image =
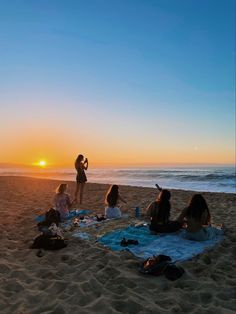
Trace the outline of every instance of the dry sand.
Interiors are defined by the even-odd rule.
[[[213,249],[187,262],[181,264],[186,272],[181,278],[173,282],[169,281],[163,276],[158,277],[143,275],[138,272],[139,260],[128,252],[114,252],[107,249],[92,240],[88,241],[70,237],[68,232],[69,246],[59,251],[44,251],[44,256],[40,258],[36,256],[36,250],[29,249],[33,238],[38,234],[34,217],[49,208],[54,191],[59,182],[55,180],[49,180],[19,177],[0,177],[0,240],[0,313],[100,313],[202,313],[236,313],[236,293],[235,286],[236,280],[235,247],[236,239],[235,228],[236,198],[234,194],[214,193],[202,193],[207,200],[215,223],[224,223],[226,227],[226,237],[224,241]],[[134,208],[138,204],[143,210],[156,196],[156,189],[125,186],[121,186],[121,194],[128,200],[128,205],[122,208],[128,213],[133,214]],[[108,185],[87,183],[83,209],[91,209],[101,214],[104,209],[103,201]],[[186,204],[193,192],[189,191],[172,190],[172,216],[176,215]],[[98,231],[102,233],[134,221],[130,218],[114,222],[106,222],[105,227]],[[69,182],[69,192],[73,195],[75,188],[75,183]],[[90,228],[96,233],[97,229]]]

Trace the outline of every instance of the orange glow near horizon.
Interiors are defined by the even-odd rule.
[[[180,164],[234,164],[235,154],[234,143],[229,140],[219,144],[216,140],[205,139],[205,141],[196,140],[192,141],[187,138],[179,136],[180,140],[176,140],[173,134],[164,134],[157,138],[154,130],[149,132],[144,130],[138,130],[137,134],[130,131],[121,129],[118,136],[111,133],[105,132],[101,134],[81,126],[80,137],[75,139],[76,129],[73,128],[75,124],[65,129],[60,129],[50,121],[50,128],[44,120],[44,131],[38,126],[32,126],[30,134],[23,126],[16,125],[12,127],[6,132],[0,134],[0,140],[2,144],[0,148],[1,163],[9,163],[36,166],[42,169],[52,167],[74,167],[74,162],[78,154],[82,154],[89,159],[89,167],[103,167],[105,166],[122,167],[134,165],[142,166],[169,164],[175,165]],[[110,143],[115,143],[111,149]]]

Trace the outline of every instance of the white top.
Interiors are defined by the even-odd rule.
[[[121,216],[121,212],[119,208],[117,207],[106,207],[105,210],[105,214],[106,218],[110,219],[113,218],[120,218]]]

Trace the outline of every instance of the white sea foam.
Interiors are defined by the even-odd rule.
[[[148,168],[141,167],[139,168],[90,168],[87,172],[88,181],[91,182],[137,186],[154,187],[156,182],[163,187],[173,189],[219,192],[232,193],[236,193],[236,184],[235,167],[229,167],[170,167],[162,168],[158,167]],[[48,168],[35,170],[23,168],[0,168],[0,175],[10,175],[40,177],[45,177],[53,179],[75,181],[76,174],[74,168],[46,169]]]

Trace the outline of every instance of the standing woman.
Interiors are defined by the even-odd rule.
[[[75,163],[75,168],[77,172],[76,180],[77,184],[75,194],[75,200],[73,201],[77,202],[78,195],[79,193],[79,204],[82,204],[83,198],[83,196],[84,186],[87,181],[87,178],[85,172],[88,168],[88,160],[86,157],[84,160],[84,156],[81,154],[76,158]]]

